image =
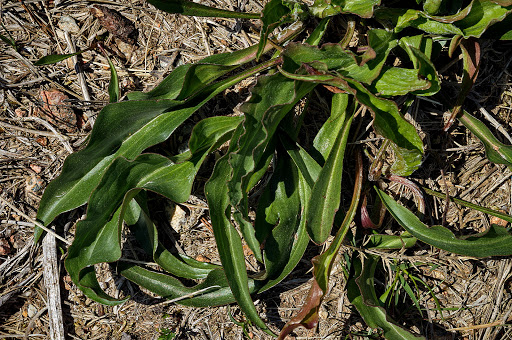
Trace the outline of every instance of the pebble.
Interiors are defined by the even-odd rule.
[[[34,305],[30,304],[29,306],[28,304],[27,311],[27,317],[32,318],[38,311],[37,309]]]
[[[68,15],[65,15],[60,18],[58,23],[58,27],[64,31],[65,31],[76,34],[80,32],[80,29],[75,20],[75,19]]]

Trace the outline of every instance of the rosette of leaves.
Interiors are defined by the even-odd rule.
[[[97,280],[94,265],[106,262],[115,264],[119,274],[159,295],[189,306],[212,306],[237,302],[252,325],[274,334],[259,316],[252,299],[282,281],[299,263],[310,240],[322,245],[333,232],[337,235],[326,251],[313,259],[315,280],[303,309],[282,329],[281,339],[300,324],[310,328],[318,322],[318,308],[327,290],[330,270],[360,204],[363,173],[362,161],[356,152],[348,153],[346,145],[358,112],[364,109],[372,113],[374,131],[391,145],[397,161],[389,170],[393,175],[408,176],[422,164],[423,144],[414,126],[405,119],[394,99],[398,97],[431,96],[440,90],[440,81],[433,60],[440,49],[451,41],[451,53],[462,42],[469,89],[477,73],[476,47],[471,49],[466,41],[481,37],[489,29],[495,29],[503,39],[511,38],[506,23],[512,8],[511,1],[474,0],[470,2],[419,1],[411,8],[409,2],[393,2],[393,8],[380,1],[338,1],[318,0],[310,7],[298,2],[270,0],[261,13],[242,13],[215,9],[185,0],[149,0],[153,5],[165,11],[187,15],[210,16],[260,20],[262,29],[259,44],[237,52],[214,55],[193,64],[179,66],[152,91],[128,93],[127,100],[107,105],[100,113],[86,147],[68,157],[59,176],[46,189],[36,217],[46,227],[60,214],[87,203],[87,217],[77,224],[75,238],[68,250],[65,266],[75,284],[92,300],[111,305],[123,303],[102,290]],[[227,141],[230,146],[216,162],[205,188],[213,230],[222,265],[204,263],[166,248],[160,240],[145,193],[151,191],[178,203],[188,201],[197,174],[205,159]],[[459,241],[444,227],[427,228],[410,212],[379,191],[380,199],[410,234],[401,238],[375,238],[372,246],[394,248],[414,244],[417,239],[454,252],[474,256],[506,255],[512,253],[512,237],[506,229],[496,227],[486,235]],[[179,127],[215,96],[244,79],[259,75],[249,98],[241,107],[242,116],[212,116],[197,122],[192,131],[186,152],[166,156],[144,152],[150,147],[163,142],[180,131]],[[348,285],[350,299],[370,326],[382,328],[387,338],[417,338],[389,320],[370,283],[377,260],[372,258],[362,264],[355,259],[355,268]],[[296,119],[294,107],[318,86],[326,88],[331,97],[330,115],[309,145],[298,140],[306,110]],[[126,224],[145,251],[161,268],[160,272],[122,259],[121,231]],[[489,147],[489,156],[510,166],[509,147],[497,144],[488,130],[459,109],[468,125]],[[351,207],[341,206],[343,165],[347,158],[358,159]],[[345,37],[340,41],[318,45],[329,28],[329,16],[344,15],[348,22]],[[269,178],[258,201],[255,221],[249,218],[249,200],[252,191],[265,175]],[[249,275],[244,259],[243,242],[248,245],[263,270]],[[366,33],[367,41],[355,52],[348,47],[357,26]],[[304,42],[292,41],[311,22],[317,23]],[[496,251],[486,251],[489,244],[497,244]],[[401,59],[401,67],[392,66],[396,58]],[[196,279],[196,286],[185,284]],[[273,58],[266,56],[274,48]],[[37,229],[37,239],[43,230]]]

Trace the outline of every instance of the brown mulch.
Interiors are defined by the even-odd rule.
[[[33,66],[36,60],[49,54],[68,53],[87,48],[98,36],[103,36],[120,78],[122,95],[134,90],[150,90],[177,66],[196,61],[208,55],[241,49],[258,42],[257,23],[231,19],[198,18],[162,13],[144,1],[25,1],[9,0],[0,4],[0,34],[14,37],[18,51],[3,42],[0,46],[0,338],[45,339],[49,337],[49,322],[47,310],[47,292],[42,276],[43,257],[41,245],[33,243],[33,221],[45,186],[59,174],[64,160],[70,153],[83,147],[98,111],[108,102],[109,67],[106,58],[97,51],[87,51],[80,57],[43,67]],[[512,262],[510,258],[474,259],[451,254],[422,244],[409,251],[372,252],[381,256],[384,266],[379,279],[392,283],[396,274],[395,266],[401,264],[427,284],[436,297],[437,302],[426,287],[417,287],[421,314],[403,291],[398,291],[397,306],[410,306],[405,311],[390,305],[391,314],[414,332],[425,334],[430,339],[512,339]],[[239,322],[243,318],[237,306],[196,309],[165,302],[115,275],[115,269],[106,265],[98,266],[102,285],[111,294],[133,296],[126,303],[115,307],[103,306],[88,299],[73,284],[63,268],[60,273],[64,330],[68,339],[156,339],[167,332],[175,332],[177,339],[241,339],[244,331],[230,319],[229,312]],[[421,130],[429,156],[414,178],[420,184],[484,206],[512,213],[512,172],[504,166],[487,162],[482,145],[463,126],[456,126],[447,134],[439,134],[446,113],[439,104],[427,98],[417,100],[408,114]],[[511,131],[512,93],[512,50],[497,44],[483,45],[486,56],[478,82],[468,101],[468,106],[478,117],[493,116],[499,125],[492,129],[506,144],[512,142],[505,134]],[[376,338],[347,301],[342,258],[333,270],[329,293],[320,310],[321,320],[316,330],[296,330],[297,339]],[[189,255],[213,262],[218,260],[203,198],[197,192],[186,205],[165,207],[172,227],[182,235],[181,246]],[[306,259],[288,279],[256,301],[257,308],[273,330],[278,331],[299,309],[309,289],[311,275],[309,261],[319,249],[308,250]],[[446,215],[444,200],[430,200],[431,224],[441,224],[444,220],[454,230],[484,231],[491,223],[489,216],[451,204]],[[216,7],[257,12],[263,8],[258,1],[237,2],[208,0],[201,2]],[[73,224],[84,215],[85,209],[79,209],[60,218],[58,223],[64,226],[67,241],[72,241]],[[256,339],[271,338],[258,330],[250,329],[249,335]],[[370,135],[367,144],[369,150],[378,146],[379,140]],[[58,264],[62,267],[65,245],[60,244]],[[237,88],[228,94],[235,96],[247,92]],[[347,246],[344,253],[355,251]]]

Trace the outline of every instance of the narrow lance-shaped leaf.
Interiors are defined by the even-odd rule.
[[[333,95],[332,100],[330,117],[325,122],[315,137],[313,144],[314,149],[318,154],[318,161],[322,166],[328,157],[337,139],[332,137],[338,134],[342,129],[346,119],[346,112],[350,99],[348,94],[337,93]]]
[[[498,140],[492,133],[486,125],[475,117],[471,115],[463,109],[462,112],[458,118],[460,122],[464,124],[484,145],[487,157],[491,162],[499,164],[504,164],[511,168],[512,168],[512,146],[506,145]]]
[[[374,328],[379,328],[383,330],[385,338],[391,340],[414,340],[425,339],[424,337],[415,335],[401,327],[388,317],[384,308],[380,306],[375,290],[374,277],[375,270],[379,260],[379,258],[373,255],[369,255],[365,258],[363,266],[360,259],[354,254],[352,261],[355,271],[354,278],[350,279],[347,284],[347,292],[349,300],[356,308],[368,326]]]
[[[111,59],[108,55],[108,54],[102,46],[101,44],[98,44],[98,46],[107,60],[108,61],[111,75],[109,84],[108,88],[109,98],[109,102],[111,103],[115,103],[119,101],[120,96],[119,81],[116,69]]]
[[[449,197],[450,201],[461,205],[484,213],[489,215],[494,216],[509,222],[512,223],[512,216],[497,210],[490,209],[455,197]],[[426,187],[422,187],[422,190],[426,192],[427,194],[444,199],[446,199],[446,193],[437,192]]]
[[[149,3],[162,10],[169,13],[177,13],[189,16],[212,17],[234,18],[249,19],[255,19],[259,18],[259,13],[252,13],[238,12],[220,9],[199,4],[192,1],[182,0],[148,0]]]
[[[301,213],[299,225],[296,231],[289,256],[288,261],[277,277],[269,279],[263,287],[258,292],[262,292],[274,286],[283,280],[297,265],[302,258],[309,242],[309,237],[306,228],[306,222],[305,215]],[[299,173],[298,188],[300,200],[300,205],[303,211],[306,210],[310,200],[311,194],[311,188],[306,181],[300,172]],[[280,230],[276,228],[273,232],[276,236],[274,237],[280,237]],[[286,227],[283,223],[282,228]]]
[[[412,235],[423,242],[444,250],[454,253],[466,256],[482,257],[499,256],[508,256],[512,254],[512,236],[506,228],[500,226],[494,225],[485,233],[479,234],[464,238],[458,238],[448,229],[442,226],[437,226],[429,227],[422,223],[415,214],[408,209],[400,205],[389,196],[380,190],[376,189],[382,201],[388,210],[398,223]]]
[[[205,194],[209,204],[211,222],[212,224],[219,254],[228,282],[234,297],[244,313],[254,324],[264,330],[268,330],[267,326],[260,318],[251,298],[249,287],[249,282],[245,266],[245,261],[241,239],[238,232],[230,222],[231,212],[229,201],[226,179],[230,176],[231,171],[228,154],[217,161],[213,173],[205,187]],[[235,131],[235,136],[241,132]]]
[[[361,193],[363,172],[362,174],[362,157],[358,152],[356,169],[356,179],[351,204],[339,229],[332,243],[326,251],[312,259],[314,280],[311,288],[301,309],[283,328],[279,336],[278,340],[284,340],[286,336],[299,326],[303,326],[310,329],[316,326],[318,322],[318,312],[322,301],[328,289],[329,279],[330,273],[334,262],[356,213]]]
[[[111,75],[111,76],[108,88],[109,98],[110,103],[114,103],[119,101],[120,96],[119,85],[119,81],[116,69],[110,58],[107,55],[107,61],[108,59]]]
[[[355,105],[352,103],[343,114],[341,129],[337,132],[337,136],[318,178],[312,190],[312,200],[306,213],[307,225],[307,229],[312,241],[318,244],[322,244],[326,240],[330,233],[333,225],[335,215],[338,210],[340,204],[341,190],[341,183],[343,168],[343,162],[345,153],[345,149],[355,109]],[[333,98],[333,103],[332,110],[344,109],[342,107],[337,107],[336,94]]]
[[[79,51],[75,53],[67,54],[54,54],[43,57],[35,62],[34,63],[35,66],[41,66],[45,65],[54,64],[56,63],[81,54],[89,50],[91,48],[87,48],[89,49]]]
[[[119,273],[131,281],[141,286],[158,295],[182,305],[197,307],[204,307],[224,305],[235,302],[235,299],[229,286],[227,285],[226,276],[223,270],[218,269],[211,271],[203,282],[192,287],[186,286],[172,276],[146,269],[134,264],[120,261],[117,266]],[[250,279],[248,283],[250,293],[257,292],[257,281]]]

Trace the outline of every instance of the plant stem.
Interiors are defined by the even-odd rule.
[[[512,216],[495,210],[483,207],[461,199],[453,197],[448,197],[450,201],[475,210],[497,217],[512,223]],[[428,194],[439,198],[446,199],[446,194],[435,191],[425,187],[421,188]]]

